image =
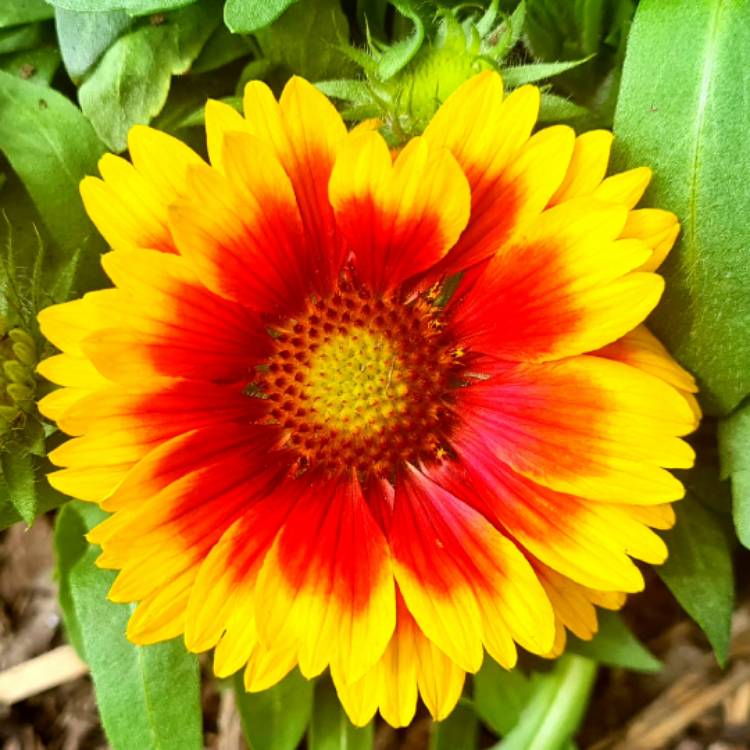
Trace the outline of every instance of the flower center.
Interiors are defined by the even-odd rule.
[[[255,385],[268,401],[267,423],[279,426],[283,432],[282,444],[295,452],[299,471],[320,466],[331,472],[354,469],[361,475],[391,477],[403,462],[433,461],[445,455],[452,422],[451,393],[460,372],[459,354],[441,325],[439,310],[420,297],[408,303],[373,297],[368,290],[342,282],[337,292],[326,299],[310,301],[304,313],[274,332],[275,351],[261,371]]]

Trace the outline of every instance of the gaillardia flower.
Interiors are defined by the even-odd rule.
[[[85,178],[81,190],[88,213],[113,249],[102,261],[114,286],[41,312],[42,331],[62,352],[42,362],[40,372],[63,387],[43,399],[39,408],[73,438],[52,452],[54,486],[112,513],[88,538],[102,547],[101,566],[120,570],[109,595],[114,602],[138,602],[127,629],[130,640],[145,644],[182,635],[193,652],[215,648],[214,671],[223,677],[243,668],[246,688],[264,690],[296,666],[309,678],[328,668],[352,721],[365,724],[378,709],[391,725],[411,721],[419,692],[434,717],[445,717],[486,652],[503,666],[514,666],[518,646],[543,656],[560,653],[567,629],[586,639],[596,631],[595,605],[615,609],[644,582],[632,558],[659,564],[668,552],[654,529],[668,528],[683,487],[665,468],[690,467],[694,454],[682,439],[698,422],[694,382],[641,324],[660,298],[664,281],[654,273],[679,231],[674,215],[658,209],[634,209],[651,175],[644,167],[606,178],[611,135],[600,130],[576,137],[568,126],[534,129],[540,91],[525,85],[504,98],[499,75],[487,72],[468,80],[444,103],[422,135],[393,152],[370,122],[348,132],[332,104],[303,79],[292,79],[277,102],[265,84],[247,85],[243,117],[224,104],[208,102],[206,122],[210,166],[181,142],[146,127],[133,127],[129,141],[131,163],[109,154],[100,161],[101,178]]]

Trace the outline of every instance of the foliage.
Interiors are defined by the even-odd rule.
[[[750,237],[745,213],[748,142],[743,133],[750,100],[738,90],[750,47],[750,19],[745,2],[633,0],[479,0],[473,3],[407,0],[0,0],[0,529],[20,520],[27,524],[67,500],[42,479],[52,468],[45,454],[62,439],[38,414],[33,402],[47,387],[33,372],[36,361],[50,351],[37,332],[36,313],[45,305],[70,299],[104,284],[97,257],[107,248],[82,209],[77,185],[107,150],[126,151],[129,127],[150,122],[203,150],[203,103],[210,96],[240,107],[244,82],[264,78],[277,92],[292,73],[308,77],[335,100],[351,123],[376,116],[394,146],[421,130],[442,101],[472,73],[490,68],[502,71],[507,89],[533,82],[542,87],[541,122],[567,122],[578,128],[614,126],[616,167],[650,164],[656,173],[647,201],[676,211],[683,224],[682,240],[664,267],[668,290],[652,324],[684,365],[699,377],[701,405],[715,420],[695,440],[699,466],[684,476],[689,496],[676,506],[678,524],[664,535],[672,555],[658,573],[680,603],[706,633],[720,661],[726,659],[733,602],[735,537],[750,547],[750,374],[748,268],[745,256]],[[123,637],[130,608],[105,600],[113,573],[98,568],[83,534],[102,517],[94,507],[73,501],[58,512],[55,536],[61,604],[68,636],[91,666],[104,727],[115,750],[202,747],[198,666],[179,641],[138,649]],[[599,633],[588,643],[569,636],[567,657],[547,665],[521,657],[522,667],[507,672],[489,660],[469,683],[455,713],[431,729],[431,750],[473,750],[482,727],[501,739],[497,750],[570,748],[599,665],[648,671],[661,667],[615,613],[601,613]],[[295,671],[277,686],[258,694],[245,693],[240,675],[222,687],[236,690],[236,702],[251,750],[293,750],[304,739],[311,750],[365,750],[373,745],[373,726],[355,730],[342,711],[328,677],[309,683]]]

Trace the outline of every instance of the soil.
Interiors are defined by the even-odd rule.
[[[634,632],[665,665],[659,674],[643,675],[620,669],[602,669],[593,693],[592,701],[577,739],[580,750],[750,750],[750,591],[741,591],[733,623],[733,643],[730,659],[724,670],[717,666],[705,637],[684,614],[655,575],[650,575],[646,592],[631,599],[624,614]],[[30,530],[20,524],[0,533],[0,672],[61,646],[64,642],[53,577],[52,518],[41,517]],[[9,706],[0,706],[0,750],[105,750],[108,746],[100,724],[90,678],[84,675]],[[220,692],[213,681],[206,676],[203,693],[205,747],[209,750],[246,750],[231,692]],[[427,750],[431,723],[423,710],[409,728],[396,731],[380,721],[375,732],[375,750]],[[489,733],[482,733],[479,745],[489,748],[495,741]],[[740,568],[748,564],[748,555],[737,561]]]

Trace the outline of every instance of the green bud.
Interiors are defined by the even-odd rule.
[[[28,386],[32,384],[31,374],[28,369],[22,365],[18,360],[9,360],[3,363],[3,370],[6,377],[10,382],[23,384]]]
[[[14,402],[21,404],[33,401],[34,395],[34,390],[28,386],[13,382],[6,387],[6,392]]]
[[[23,342],[13,343],[12,350],[17,360],[29,368],[32,368],[36,365],[37,361],[36,351]]]
[[[16,420],[20,413],[19,409],[17,407],[5,405],[0,405],[0,420],[2,420],[9,424],[11,424]]]

